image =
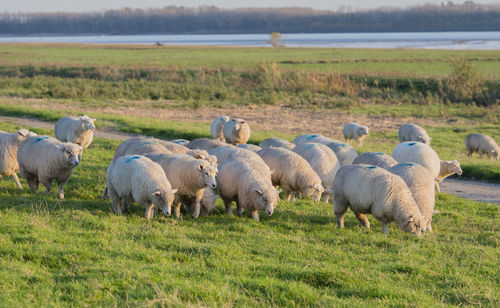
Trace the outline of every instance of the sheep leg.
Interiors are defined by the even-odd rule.
[[[232,201],[228,200],[223,200],[224,202],[225,210],[226,214],[231,215],[233,215],[232,208]]]
[[[323,193],[321,197],[321,201],[326,202],[328,202],[330,198],[330,195],[326,193]]]
[[[285,191],[287,195],[287,196],[286,200],[288,201],[295,202],[295,196],[293,191],[289,190]]]
[[[109,194],[109,198],[111,202],[113,210],[117,216],[122,214],[122,209],[120,205],[120,198],[117,193],[116,190],[112,189],[108,189]]]
[[[192,216],[195,219],[199,217],[201,209],[201,199],[203,198],[204,188],[196,193],[194,198],[194,202],[193,207],[194,205],[194,210]]]
[[[26,179],[29,187],[32,191],[36,193],[38,190],[39,185],[39,181],[37,176],[29,175],[25,176]]]
[[[180,201],[178,202],[174,205],[174,213],[176,218],[180,218],[180,211],[181,207],[181,203]]]
[[[428,231],[432,233],[432,229],[430,221],[427,226],[427,230],[430,230]]]
[[[51,182],[50,179],[44,178],[43,179],[39,179],[41,184],[46,188],[45,194],[49,194],[52,188]]]
[[[108,195],[108,187],[106,186],[103,191],[102,195],[101,196],[102,199],[106,199],[106,198]]]
[[[122,203],[122,211],[125,212],[126,212],[131,208],[132,204],[132,199],[129,197],[125,197],[127,198],[123,198]]]
[[[389,234],[388,227],[387,228],[387,223],[384,221],[382,221],[382,232],[385,234]]]
[[[242,207],[237,203],[237,214],[238,216],[242,216],[244,212],[244,208]]]
[[[439,182],[436,181],[435,184],[435,190],[440,193],[440,189]]]
[[[58,187],[58,198],[60,199],[64,199],[64,192],[63,187],[67,181],[57,181]]]
[[[334,194],[333,199],[333,203],[334,211],[336,218],[337,224],[339,228],[344,228],[344,216],[348,206],[348,202],[342,195],[338,194]]]
[[[21,189],[23,189],[23,188],[18,177],[16,173],[15,172],[12,176],[12,178],[13,178],[15,182],[17,187]]]
[[[251,212],[252,219],[256,221],[259,221],[259,215],[258,210],[255,210]]]
[[[145,207],[145,218],[149,219],[153,218],[154,214],[154,204],[146,204]]]
[[[364,227],[368,229],[370,229],[370,225],[369,221],[365,215],[361,213],[355,213],[355,215],[360,224]]]

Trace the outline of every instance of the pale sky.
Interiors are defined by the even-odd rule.
[[[114,9],[126,7],[137,8],[159,8],[171,5],[195,7],[203,5],[213,5],[223,8],[256,7],[289,7],[293,6],[306,7],[311,7],[317,9],[336,10],[341,6],[349,7],[352,9],[366,9],[375,8],[383,6],[400,7],[412,6],[424,3],[436,3],[447,2],[447,0],[357,0],[344,1],[336,0],[247,0],[245,1],[237,0],[131,0],[40,0],[0,0],[0,11],[15,12],[21,11],[26,12],[43,12],[66,11],[76,12],[89,11],[98,11],[108,9]],[[485,4],[498,3],[498,0],[474,0],[475,3],[483,3]],[[465,2],[462,0],[455,0],[454,3],[460,3]]]

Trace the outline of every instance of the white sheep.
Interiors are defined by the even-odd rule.
[[[251,144],[241,144],[236,147],[238,147],[244,149],[249,150],[253,152],[257,152],[263,149],[259,146]]]
[[[174,199],[175,189],[173,190],[163,170],[160,165],[141,155],[126,155],[116,159],[107,169],[106,178],[106,182],[109,192],[109,196],[114,212],[119,215],[128,210],[133,201],[145,208],[145,217],[150,220],[153,217],[155,210],[161,209],[166,216],[171,215],[171,205]]]
[[[258,172],[262,174],[263,178],[271,184],[271,177],[273,172],[257,153],[230,145],[227,146],[219,147],[209,150],[208,153],[217,157],[218,165],[221,166],[225,163],[231,160],[237,159],[244,160],[255,168]]]
[[[94,131],[96,127],[94,126],[95,119],[89,117],[85,115],[78,117],[65,117],[58,120],[55,125],[54,132],[56,138],[63,142],[70,142],[75,143],[81,145],[84,149],[88,147],[91,143],[93,139]]]
[[[264,180],[262,176],[253,166],[242,160],[234,159],[223,164],[219,169],[219,173],[217,177],[217,185],[219,194],[224,203],[225,207],[226,213],[232,215],[232,201],[236,202],[238,215],[241,215],[245,209],[249,212],[254,220],[259,221],[259,210],[265,210],[268,215],[272,215],[277,203],[278,193],[270,181]]]
[[[316,134],[305,134],[297,136],[293,141],[293,144],[298,145],[298,144],[309,143],[318,143],[327,145],[331,143],[343,143],[339,141],[332,139],[331,138]]]
[[[493,138],[489,136],[481,134],[469,134],[465,140],[465,144],[468,151],[468,157],[471,157],[474,152],[476,152],[480,155],[481,159],[485,153],[488,157],[492,157],[496,159],[496,160],[500,160],[500,148]]]
[[[224,137],[226,142],[235,145],[243,144],[247,143],[247,142],[250,137],[250,128],[248,124],[245,120],[238,118],[234,118],[224,124],[223,131]]]
[[[343,134],[345,139],[347,143],[351,143],[355,139],[359,144],[361,147],[363,141],[367,136],[369,134],[369,130],[368,127],[355,123],[349,123],[344,126],[343,130]]]
[[[421,231],[426,231],[427,229],[432,232],[431,222],[432,220],[432,215],[436,212],[434,211],[435,201],[435,193],[434,178],[426,168],[416,163],[404,163],[400,164],[397,164],[388,170],[390,172],[401,177],[405,182],[410,190],[415,201],[422,215],[425,222]]]
[[[280,138],[268,138],[261,142],[259,145],[261,148],[274,147],[280,147],[285,148],[289,150],[292,150],[295,146],[296,145],[292,143],[287,140]]]
[[[449,176],[454,175],[452,174],[462,175],[462,170],[460,164],[457,159],[452,161],[440,161],[440,171],[436,181],[436,191],[440,192],[439,183],[440,183],[446,178]]]
[[[11,176],[14,180],[18,188],[23,189],[16,172],[19,172],[19,166],[17,158],[18,147],[22,141],[29,137],[36,136],[36,133],[30,132],[26,129],[21,129],[14,133],[10,134],[2,131],[0,131],[0,175]]]
[[[177,218],[180,217],[180,208],[182,203],[186,204],[191,211],[193,218],[197,218],[200,213],[200,204],[205,188],[212,189],[216,188],[216,182],[215,178],[217,174],[217,168],[213,166],[208,162],[204,160],[196,159],[188,155],[182,154],[153,154],[145,156],[161,166],[165,173],[173,189],[177,190],[175,197],[175,206],[174,213]]]
[[[257,152],[273,172],[271,177],[273,185],[277,186],[281,186],[287,195],[287,200],[295,201],[294,191],[310,197],[315,201],[319,201],[324,190],[319,176],[312,168],[310,164],[302,157],[296,153],[284,148],[270,147]]]
[[[352,163],[357,156],[358,156],[357,152],[354,147],[348,144],[344,143],[331,143],[327,145],[329,148],[333,150],[341,166],[352,164]]]
[[[208,151],[214,148],[228,145],[225,143],[214,139],[200,138],[196,138],[198,139],[194,139],[186,145],[185,146],[190,149],[199,149]]]
[[[76,144],[67,142],[63,143],[54,138],[43,136],[35,136],[25,139],[19,146],[17,156],[21,176],[25,178],[31,190],[37,192],[40,183],[46,187],[46,193],[50,192],[52,187],[51,182],[55,179],[59,187],[58,198],[63,199],[64,195],[63,187],[73,173],[73,169],[80,164],[82,151],[82,147]]]
[[[335,154],[328,146],[316,143],[307,143],[298,145],[292,150],[296,153],[303,157],[311,166],[313,170],[317,173],[321,180],[324,191],[321,200],[327,202],[332,194],[332,185],[336,174],[340,167],[339,163]]]
[[[366,152],[359,155],[353,160],[352,164],[360,164],[373,165],[377,166],[386,170],[388,170],[392,167],[398,163],[395,159],[388,155],[384,153],[380,152]]]
[[[186,146],[190,141],[186,139],[173,139],[168,141],[181,145]]]
[[[137,138],[131,138],[124,141],[118,146],[113,157],[113,161],[122,156],[127,155],[134,155],[157,154],[172,154],[172,152],[166,148],[156,140],[153,138],[135,137]]]
[[[440,165],[441,165],[439,157],[435,151],[428,145],[420,142],[404,142],[397,145],[394,149],[392,153],[393,158],[400,163],[412,162],[417,163],[427,168],[433,177],[434,177],[436,180],[440,172]]]
[[[382,222],[382,229],[384,233],[388,234],[387,222],[395,221],[401,230],[420,236],[422,229],[426,224],[413,197],[410,190],[402,178],[376,166],[358,164],[344,166],[340,168],[334,181],[333,188],[333,205],[338,227],[344,228],[344,215],[348,208],[351,209],[362,226],[370,229],[370,224],[367,218],[364,214],[371,214],[380,221]]]
[[[399,128],[398,134],[399,142],[401,143],[407,141],[414,141],[421,142],[425,144],[430,145],[431,138],[430,138],[425,129],[420,126],[416,124],[408,123],[410,124],[402,124]]]
[[[211,134],[215,140],[221,141],[225,140],[223,132],[224,125],[231,120],[228,116],[219,116],[213,120],[210,126],[210,130]]]

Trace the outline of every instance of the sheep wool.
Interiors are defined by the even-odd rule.
[[[70,142],[75,143],[81,145],[85,149],[92,143],[95,127],[95,119],[89,117],[85,115],[78,117],[65,117],[58,120],[55,125],[54,129],[54,133],[57,139],[63,142]]]
[[[479,134],[469,134],[465,140],[465,144],[468,152],[468,156],[471,157],[473,153],[477,152],[482,158],[485,153],[488,157],[492,157],[496,159],[496,160],[500,160],[500,148],[493,138],[487,135]]]
[[[313,134],[304,134],[298,136],[293,140],[293,144],[298,145],[298,144],[311,143],[318,143],[327,145],[331,143],[343,143],[341,142],[321,135]]]
[[[21,129],[14,133],[7,133],[0,130],[0,175],[11,176],[14,180],[18,188],[23,189],[16,172],[19,172],[19,167],[17,155],[18,150],[20,143],[29,137],[36,136],[36,134],[28,131],[27,129]]]
[[[421,165],[427,168],[434,178],[438,177],[440,170],[440,161],[439,157],[435,151],[428,145],[420,142],[404,142],[397,145],[394,149],[392,153],[393,158],[400,163],[413,162]]]
[[[399,142],[401,143],[407,141],[413,141],[420,142],[425,144],[430,145],[431,138],[430,138],[425,129],[418,125],[416,124],[411,123],[407,124],[403,124],[399,127],[398,134]]]
[[[343,129],[343,134],[345,139],[347,143],[351,143],[355,139],[359,144],[361,147],[363,141],[367,136],[369,134],[369,130],[368,127],[355,123],[348,123],[350,124],[345,125]]]
[[[268,138],[261,142],[259,145],[261,148],[274,147],[280,147],[285,148],[289,150],[292,150],[295,146],[295,144],[290,142],[287,140],[280,138]]]
[[[261,150],[262,148],[259,146],[251,144],[241,144],[236,147],[238,147],[244,149],[249,150],[253,152],[257,152]]]
[[[235,145],[243,144],[247,143],[247,142],[250,137],[250,128],[248,124],[245,120],[238,118],[234,118],[224,124],[223,131],[224,137],[226,142]]]
[[[219,141],[214,139],[200,138],[196,138],[198,139],[194,139],[186,145],[187,148],[192,149],[197,149],[204,150],[208,151],[214,148],[222,146],[226,146],[227,144],[221,141]]]
[[[266,181],[271,182],[272,171],[268,166],[257,153],[248,150],[233,146],[229,145],[229,146],[220,147],[209,150],[208,153],[217,157],[218,165],[221,166],[225,163],[232,160],[236,159],[245,161],[252,166],[255,170],[261,174]]]
[[[355,149],[351,145],[343,143],[331,143],[327,145],[329,148],[333,150],[341,166],[352,164],[354,160],[358,155]]]
[[[225,140],[223,132],[224,125],[231,120],[228,116],[219,116],[213,120],[210,126],[210,130],[212,137],[216,140],[220,141],[224,141]]]
[[[366,152],[359,155],[353,160],[352,164],[359,164],[374,165],[383,169],[388,170],[399,162],[395,160],[390,156],[384,153],[378,152]]]

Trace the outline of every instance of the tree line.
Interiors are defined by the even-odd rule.
[[[0,13],[0,35],[24,35],[59,34],[69,35],[82,34],[135,34],[218,33],[269,33],[273,32],[290,33],[369,32],[460,31],[500,31],[500,5],[480,5],[470,1],[457,5],[449,1],[440,5],[426,5],[404,9],[381,9],[361,11],[351,11],[347,8],[337,11],[320,11],[307,8],[251,9],[238,9],[228,10],[210,6],[191,8],[170,6],[156,9],[134,9],[128,8],[100,12],[78,13],[59,12],[55,13]]]

